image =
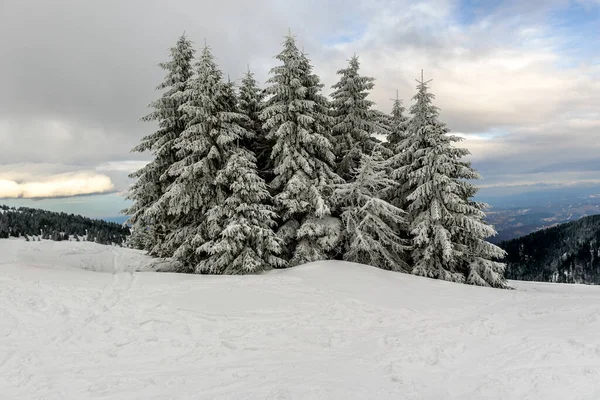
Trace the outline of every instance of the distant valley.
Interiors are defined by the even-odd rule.
[[[495,227],[498,233],[495,237],[489,238],[491,242],[496,243],[524,236],[537,231],[555,226],[562,223],[576,221],[584,217],[600,214],[600,194],[596,194],[597,188],[582,189],[575,190],[547,191],[534,193],[483,198],[476,199],[485,202],[493,206],[486,213],[486,220]]]
[[[491,242],[496,243],[520,237],[539,230],[549,228],[559,224],[578,220],[583,217],[600,214],[600,199],[597,199],[597,203],[582,203],[567,205],[552,204],[544,206],[534,206],[526,208],[502,209],[492,209],[487,212],[487,221],[494,226],[498,233],[495,237],[490,238]]]

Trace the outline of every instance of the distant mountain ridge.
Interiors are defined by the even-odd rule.
[[[506,278],[516,280],[569,283],[600,284],[600,215],[593,215],[576,221],[562,224],[535,232],[517,239],[501,242],[499,246],[506,250],[508,254],[505,260],[507,264]]]

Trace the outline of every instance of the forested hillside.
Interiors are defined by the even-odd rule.
[[[102,244],[123,244],[129,233],[129,229],[115,223],[92,219],[77,215],[23,207],[19,208],[11,208],[1,204],[0,209],[0,238],[19,237],[24,237],[28,239],[37,238],[55,240],[68,240],[71,236],[76,240],[87,240]]]
[[[551,282],[600,284],[600,215],[583,218],[577,221],[542,230],[514,240],[503,242],[499,245],[506,250],[508,254],[506,258],[506,275],[507,279]]]

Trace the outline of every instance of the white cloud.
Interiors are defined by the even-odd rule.
[[[87,172],[79,172],[47,176],[42,180],[34,180],[22,182],[15,180],[9,179],[5,176],[0,175],[0,198],[38,198],[63,197],[110,192],[115,188],[108,176]]]
[[[415,92],[416,79],[421,69],[425,69],[425,79],[433,79],[430,85],[443,119],[447,121],[452,129],[464,132],[480,132],[494,127],[535,125],[561,116],[564,112],[585,109],[591,104],[600,104],[600,89],[590,70],[582,68],[560,69],[555,64],[564,58],[554,47],[552,39],[544,39],[544,45],[522,47],[509,42],[484,44],[482,40],[497,35],[488,31],[482,32],[457,26],[441,27],[433,43],[393,43],[393,33],[388,33],[389,42],[380,41],[360,43],[351,43],[338,46],[346,52],[357,52],[361,57],[364,73],[378,78],[372,96],[380,108],[386,110],[390,107],[389,99],[397,88],[407,103]],[[386,17],[381,20],[388,32],[394,32],[400,38],[407,39],[407,35],[423,39],[418,32],[412,33],[395,21],[386,23],[390,18]],[[373,32],[383,32],[382,27],[371,27]]]
[[[138,170],[147,165],[148,161],[127,160],[125,161],[113,161],[104,163],[96,167],[96,171],[116,171],[121,172],[132,173]]]
[[[528,187],[538,185],[544,185],[547,187],[569,187],[587,185],[596,185],[600,183],[597,172],[591,171],[568,171],[570,172],[547,173],[525,174],[516,174],[508,176],[511,179],[500,182],[490,183],[481,182],[477,187],[484,188],[522,187]]]

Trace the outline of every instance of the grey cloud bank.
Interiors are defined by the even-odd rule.
[[[567,2],[508,2],[494,10],[479,10],[472,24],[460,23],[460,2],[441,0],[419,2],[374,0],[340,1],[199,1],[147,2],[142,0],[89,2],[71,0],[35,1],[3,0],[0,11],[0,179],[25,184],[55,180],[67,173],[84,174],[94,179],[108,177],[113,188],[99,190],[124,190],[129,183],[126,175],[148,156],[128,153],[141,137],[155,128],[137,119],[147,113],[147,104],[159,95],[153,88],[162,80],[162,72],[156,65],[168,56],[168,49],[184,30],[200,49],[205,37],[217,56],[220,67],[234,79],[240,78],[248,63],[263,83],[284,35],[291,29],[312,59],[327,88],[337,81],[335,73],[353,53],[359,54],[364,72],[377,78],[372,97],[380,109],[388,111],[397,89],[407,105],[414,92],[414,79],[424,67],[443,118],[453,132],[466,135],[465,146],[472,150],[474,166],[484,174],[483,186],[561,181],[565,183],[591,179],[600,167],[595,161],[600,147],[596,138],[600,121],[600,85],[596,83],[600,68],[587,60],[567,60],[574,67],[560,67],[567,57],[561,50],[564,39],[554,34],[546,19],[548,11]],[[98,192],[91,184],[88,192]],[[500,136],[488,135],[501,130]]]

